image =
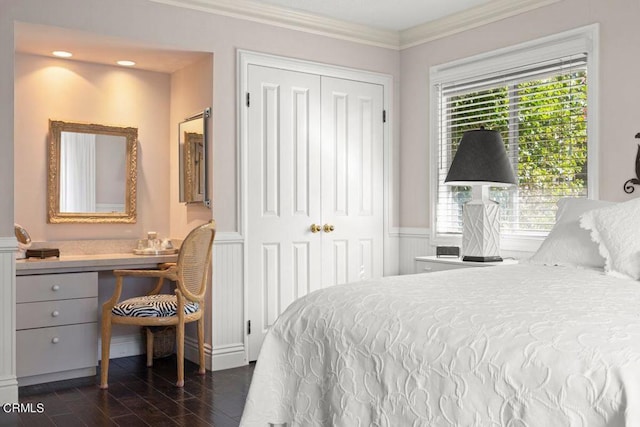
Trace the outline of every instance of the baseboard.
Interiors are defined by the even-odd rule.
[[[209,344],[205,344],[205,363],[206,369],[216,371],[238,367],[246,365],[244,344],[236,344],[226,345],[213,348]],[[196,339],[191,337],[185,337],[185,358],[195,363],[198,363],[198,345]]]
[[[21,377],[19,381],[19,387],[52,382],[76,378],[89,377],[95,377],[96,373],[96,366],[71,370],[31,376],[25,377]]]
[[[141,334],[122,335],[112,337],[110,348],[110,359],[133,356],[142,354],[146,354],[146,347]],[[98,343],[98,360],[101,360],[101,341],[99,338]]]
[[[246,365],[244,345],[240,344],[235,344],[220,346],[212,349],[211,344],[205,344],[205,365],[207,370],[212,370],[216,371],[238,367]],[[146,354],[146,347],[141,334],[133,334],[129,335],[123,335],[112,338],[110,350],[110,359]],[[195,363],[198,363],[198,350],[197,339],[187,336],[185,338],[185,358]],[[100,360],[101,350],[101,342],[99,339],[98,348],[98,360]]]
[[[243,342],[238,344],[235,344],[217,347],[213,349],[213,370],[215,371],[233,368],[247,365],[246,355]]]
[[[5,403],[14,403],[18,402],[18,384],[17,380],[15,376],[9,376],[4,378],[0,378],[0,404]]]

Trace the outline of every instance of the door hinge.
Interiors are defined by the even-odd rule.
[[[251,322],[249,319],[247,322],[247,335],[251,334]]]
[[[246,106],[249,107],[250,107],[250,94],[248,91],[246,94]]]
[[[386,110],[383,110],[382,113],[382,119],[383,123],[386,123]]]

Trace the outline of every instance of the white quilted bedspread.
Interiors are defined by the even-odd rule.
[[[257,362],[241,425],[266,427],[267,423],[287,422],[289,426],[509,426],[640,426],[640,282],[610,277],[596,271],[526,265],[517,265],[395,277],[332,287],[309,294],[293,303],[269,330]]]

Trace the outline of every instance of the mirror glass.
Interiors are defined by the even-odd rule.
[[[50,121],[49,180],[48,192],[49,206],[49,222],[124,222],[133,223],[136,219],[136,159],[137,129],[90,124]]]
[[[210,115],[210,109],[208,108],[203,112],[188,118],[179,124],[180,192],[180,202],[187,203],[201,203],[210,208],[207,189],[208,172],[207,157],[207,120]]]

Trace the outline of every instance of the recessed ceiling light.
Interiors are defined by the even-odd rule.
[[[58,57],[67,58],[72,56],[72,53],[65,51],[53,51],[52,53],[53,55]]]
[[[123,66],[134,66],[136,63],[134,61],[126,60],[121,60],[117,61],[117,64]]]

